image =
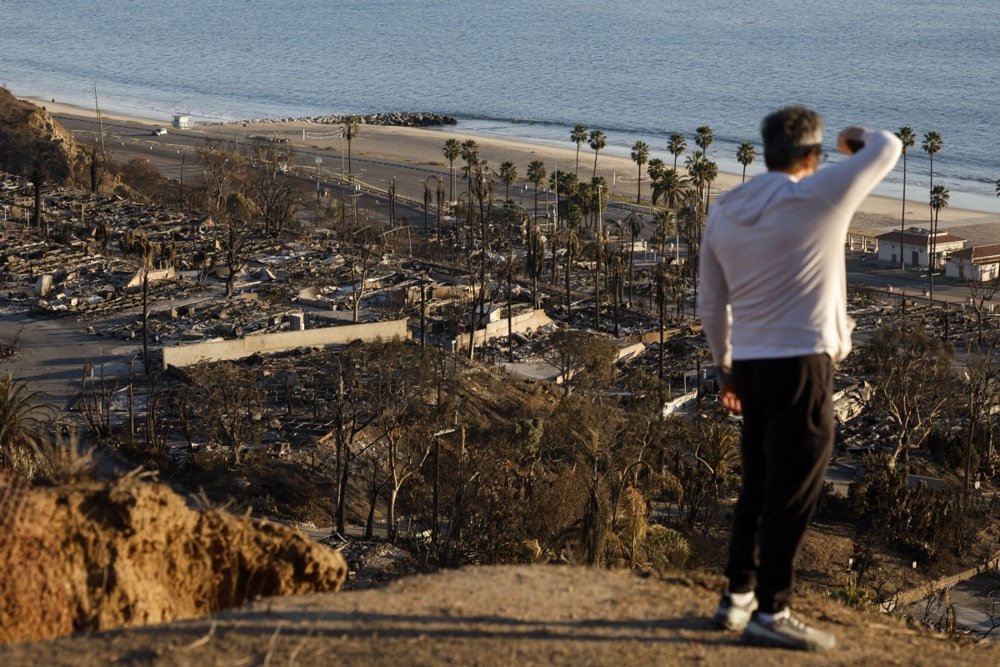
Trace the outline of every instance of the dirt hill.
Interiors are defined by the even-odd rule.
[[[233,515],[223,510],[196,511],[188,507],[183,498],[164,486],[129,475],[112,482],[84,482],[49,488],[32,487],[0,470],[0,560],[5,566],[0,578],[0,641],[48,638],[79,632],[165,622],[202,616],[263,596],[339,590],[347,574],[346,563],[339,553],[310,541],[298,531]]]
[[[39,169],[43,172],[45,181],[61,185],[79,185],[87,182],[84,172],[88,167],[88,161],[82,149],[70,134],[42,108],[16,98],[4,88],[0,88],[0,170],[30,176]]]
[[[814,593],[803,596],[797,605],[803,613],[837,635],[841,645],[831,653],[808,654],[742,645],[736,636],[714,630],[707,619],[716,601],[718,580],[677,575],[660,580],[580,567],[523,566],[467,569],[401,580],[386,589],[268,599],[213,618],[30,644],[0,646],[0,665],[61,665],[85,667],[108,664],[149,665],[571,665],[612,665],[616,667],[687,664],[726,665],[1000,665],[1000,650],[954,642],[905,625],[889,617],[858,612]]]

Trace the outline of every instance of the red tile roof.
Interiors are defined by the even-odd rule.
[[[965,248],[956,252],[952,255],[957,258],[968,260],[974,263],[988,263],[992,261],[1000,261],[1000,244],[989,244]]]
[[[907,245],[928,246],[932,235],[926,230],[909,230],[902,234],[902,243]],[[945,232],[938,232],[936,235],[936,240],[938,244],[947,243],[963,243],[968,240]],[[901,235],[899,231],[892,231],[881,234],[876,238],[880,241],[900,242],[899,241]]]

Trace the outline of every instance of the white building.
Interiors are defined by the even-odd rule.
[[[188,114],[174,114],[172,124],[173,127],[179,129],[190,129],[193,125],[191,118]]]
[[[967,248],[954,252],[945,266],[945,276],[970,281],[986,282],[1000,277],[1000,244],[991,244]]]
[[[936,240],[936,260],[935,265],[938,269],[953,252],[960,250],[965,246],[966,240],[943,231],[933,235],[926,229],[911,227],[902,234],[897,230],[878,235],[878,262],[899,266],[901,256],[907,266],[913,268],[928,268],[932,240]]]

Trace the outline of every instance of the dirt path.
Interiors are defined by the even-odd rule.
[[[839,637],[840,647],[827,654],[809,654],[745,646],[735,636],[715,630],[709,622],[719,580],[678,575],[658,580],[594,569],[540,566],[471,568],[401,580],[389,589],[269,599],[211,619],[45,642],[0,646],[0,663],[7,666],[62,665],[84,667],[111,664],[144,665],[414,665],[613,665],[617,667],[688,664],[725,665],[1000,665],[1000,650],[954,643],[904,625],[886,616],[857,612],[816,594],[803,596],[798,608]]]

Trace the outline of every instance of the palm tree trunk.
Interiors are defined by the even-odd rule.
[[[337,530],[342,535],[346,534],[346,500],[351,464],[351,453],[349,444],[345,443],[343,447],[344,451],[344,455],[341,473],[339,488],[337,512]]]
[[[636,238],[636,234],[632,233],[632,245],[629,254],[629,275],[628,298],[628,307],[631,308],[633,303],[633,297],[634,275],[633,271],[634,265],[634,246]]]
[[[905,233],[905,219],[906,197],[907,169],[907,156],[905,150],[902,155],[904,168],[903,175],[902,197],[901,228],[899,241],[900,263],[900,269],[905,271],[905,259],[903,249],[903,236]]]
[[[934,176],[933,165],[933,153],[929,153],[930,163],[930,188],[929,192],[933,193],[933,180]],[[933,220],[933,207],[931,206],[930,212],[931,216],[931,220]]]
[[[453,160],[449,160],[450,181],[449,184],[449,201],[454,201],[454,197],[455,181],[454,171]]]
[[[149,269],[145,264],[143,268],[142,287],[142,329],[143,357],[144,369],[147,376],[150,374],[150,364],[148,344],[148,305],[149,281],[148,277]]]
[[[567,251],[567,257],[565,275],[566,306],[567,310],[567,319],[568,323],[572,324],[573,319],[572,312],[570,282],[570,268],[572,264],[572,253]]]

